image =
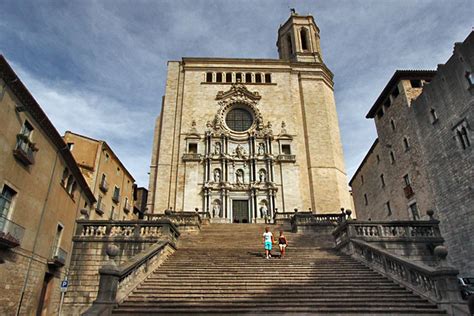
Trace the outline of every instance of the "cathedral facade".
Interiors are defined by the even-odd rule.
[[[191,211],[197,209],[208,212],[214,222],[259,222],[277,212],[292,212],[296,208],[300,210],[311,210],[316,213],[339,213],[341,207],[348,208],[351,204],[347,183],[333,90],[333,75],[323,62],[320,47],[319,30],[312,16],[301,16],[293,12],[289,19],[279,28],[277,44],[280,59],[188,58],[169,62],[165,95],[163,99],[161,112],[156,123],[150,173],[148,213],[162,213],[169,208],[178,211]]]

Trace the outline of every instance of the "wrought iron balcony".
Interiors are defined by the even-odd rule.
[[[411,185],[406,185],[408,186],[405,186],[404,190],[405,196],[407,199],[411,198],[415,194]]]
[[[105,207],[103,203],[99,202],[96,205],[95,211],[101,215],[105,213],[104,212]]]
[[[48,261],[48,265],[56,267],[61,267],[65,265],[67,258],[67,252],[61,248],[53,245],[51,257]]]
[[[115,193],[112,197],[112,201],[116,202],[114,203],[119,203],[120,199],[120,195],[116,194]]]
[[[104,192],[104,193],[108,191],[109,185],[108,187],[108,182],[106,180],[102,180],[99,185],[99,189]]]
[[[21,162],[26,165],[29,165],[34,164],[35,161],[34,156],[34,152],[37,150],[34,145],[25,135],[21,134],[17,134],[17,142],[16,147],[13,152],[14,155],[16,159],[17,159]]]
[[[131,209],[130,203],[128,202],[129,201],[125,202],[123,209],[124,209],[124,212],[129,213]]]
[[[24,235],[25,229],[21,226],[13,222],[2,216],[0,218],[0,248],[13,248],[19,246]]]

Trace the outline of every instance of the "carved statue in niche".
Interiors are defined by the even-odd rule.
[[[264,202],[260,208],[260,217],[263,218],[267,217],[268,215],[268,211],[267,207],[265,203]]]
[[[212,217],[218,217],[222,218],[222,210],[220,205],[220,201],[215,199],[212,211]]]
[[[265,153],[265,144],[263,143],[259,143],[258,150],[258,155],[264,155]]]
[[[263,183],[266,182],[266,171],[263,169],[262,168],[259,172],[259,182]]]
[[[243,184],[244,182],[244,174],[243,170],[239,169],[236,172],[236,183],[239,184]]]
[[[216,168],[215,170],[214,168],[214,182],[219,183],[221,180],[221,173],[220,169]]]
[[[235,155],[240,158],[245,159],[246,157],[246,153],[245,148],[241,145],[240,144],[238,145],[237,146],[235,150]]]
[[[221,153],[221,146],[220,142],[216,142],[214,145],[214,154],[216,155],[220,155]]]

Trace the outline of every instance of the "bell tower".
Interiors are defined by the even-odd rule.
[[[280,59],[283,59],[298,62],[322,62],[322,58],[320,46],[319,28],[317,26],[312,15],[301,16],[292,9],[291,10],[291,15],[287,21],[279,27],[277,45]]]

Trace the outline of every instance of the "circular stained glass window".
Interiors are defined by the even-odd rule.
[[[229,128],[234,131],[241,132],[248,130],[252,125],[253,123],[253,119],[252,115],[248,110],[241,108],[234,108],[227,113],[226,119],[226,123]]]

